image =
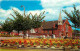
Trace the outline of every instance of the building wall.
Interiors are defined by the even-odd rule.
[[[68,37],[72,37],[72,29],[68,21],[69,20],[66,20],[63,25],[64,29],[64,35],[66,35],[66,24],[68,24]]]
[[[56,35],[56,37],[62,37],[62,36],[65,36],[68,35],[68,37],[72,37],[72,29],[71,26],[69,26],[70,25],[67,19],[66,19],[66,21],[63,23],[63,25],[58,25],[58,29],[57,30],[56,29],[54,34]],[[68,26],[66,30],[66,23]],[[66,31],[67,30],[67,31]]]
[[[58,29],[57,30],[53,30],[53,35],[54,33],[56,37],[59,37],[66,36],[66,24],[69,24],[70,25],[67,19],[66,19],[64,23],[62,24],[64,25],[58,25]],[[41,28],[37,28],[35,29],[36,33],[47,35],[53,36],[52,35],[52,30],[43,30],[43,27],[39,27]],[[68,37],[72,37],[72,30],[71,26],[68,26],[68,34],[67,32],[68,36]],[[55,27],[54,25],[53,27]],[[63,34],[63,35],[62,36],[62,34]]]
[[[53,35],[54,33],[56,37],[59,37],[66,36],[66,32],[68,35],[68,37],[72,37],[72,30],[71,26],[69,26],[70,25],[67,19],[66,19],[64,23],[62,24],[64,25],[58,25],[58,29],[57,30],[53,30]],[[50,35],[52,34],[52,30],[46,30],[42,33],[45,34],[43,33],[47,34],[51,34]],[[68,24],[68,30],[68,34],[66,31],[66,24]],[[53,25],[53,27],[54,27],[54,26]],[[62,36],[62,34],[63,34],[63,35]]]

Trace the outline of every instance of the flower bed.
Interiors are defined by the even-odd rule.
[[[73,48],[77,49],[80,48],[80,40],[78,39],[6,39],[8,40],[4,39],[6,40],[0,40],[0,46],[2,47],[6,47],[4,46],[9,47],[21,47],[19,48],[24,47],[28,47],[41,48],[62,48],[66,47]]]
[[[1,34],[0,32],[0,37],[21,37],[19,35],[15,35],[5,34]]]

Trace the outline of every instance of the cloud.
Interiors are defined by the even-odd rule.
[[[37,12],[38,16],[41,12],[46,11],[44,15],[47,16],[43,19],[48,21],[49,20],[55,20],[59,18],[53,17],[58,15],[55,15],[57,10],[48,9],[44,9],[42,10],[36,10],[26,11],[26,15],[30,13],[32,13],[34,16]],[[1,21],[3,21],[7,18],[9,18],[7,17],[11,18],[13,17],[9,14],[13,14],[14,15],[12,8],[15,10],[16,10],[22,14],[23,16],[24,11],[22,11],[15,7],[9,7],[11,8],[7,10],[1,9],[0,10],[0,18],[1,18],[5,19]]]
[[[45,20],[58,20],[59,15],[60,11],[61,10],[65,10],[69,13],[71,13],[71,12],[73,9],[73,4],[75,4],[77,9],[79,9],[80,11],[80,3],[79,5],[80,1],[80,0],[41,0],[41,4],[43,8],[47,11],[48,11],[48,15],[47,13],[46,16]],[[61,12],[62,19],[66,19],[64,18],[68,16],[65,14],[65,13]],[[73,23],[69,21],[72,26]],[[74,29],[74,28],[73,27],[73,29]],[[79,30],[80,30],[80,29],[79,28]]]
[[[41,4],[43,7],[44,8],[54,8],[52,9],[57,8],[58,9],[64,6],[67,6],[72,5],[76,3],[80,3],[80,1],[78,0],[54,0],[56,1],[52,0],[41,0]]]
[[[34,16],[37,12],[38,16],[41,12],[46,11],[44,15],[46,16],[45,19],[46,20],[48,20],[49,18],[49,20],[53,18],[54,18],[53,15],[54,14],[55,14],[54,10],[50,9],[44,9],[42,10],[38,10],[26,11],[26,15],[30,13],[32,13]],[[10,18],[11,18],[13,17],[9,14],[13,14],[14,15],[12,8],[15,10],[16,10],[22,14],[23,16],[24,10],[22,11],[15,7],[9,7],[11,8],[7,10],[1,9],[0,10],[0,18],[3,18],[4,20],[9,17]],[[51,14],[52,16],[50,18],[50,16]],[[48,11],[48,15],[47,13]],[[55,11],[56,11],[56,10],[55,9]],[[51,13],[51,11],[52,11],[52,12]],[[50,15],[49,15],[49,14],[50,14]]]
[[[59,16],[59,14],[57,14],[58,10],[54,10],[49,8],[49,9],[37,10],[29,11],[27,12],[26,10],[26,13],[32,13],[33,15],[37,13],[38,14],[39,14],[44,11],[45,11],[44,17],[45,16],[44,20],[48,21],[53,20],[57,20]],[[60,11],[59,10],[59,12],[60,12]]]
[[[1,1],[3,0],[0,0]]]
[[[80,3],[80,1],[78,0],[54,0],[56,1],[52,0],[41,0],[41,4],[43,8],[42,10],[34,10],[26,11],[26,14],[31,12],[33,15],[36,13],[38,14],[44,11],[46,11],[45,14],[46,18],[45,16],[44,20],[48,20],[46,21],[51,20],[58,20],[59,15],[60,11],[61,10],[65,9],[66,10],[69,12],[71,11],[69,10],[73,10],[73,6],[72,8],[73,4],[78,3]],[[22,15],[24,11],[22,11],[15,7],[9,7],[11,8],[7,10],[1,9],[0,10],[1,10],[0,13],[0,17],[6,17],[4,18],[11,17],[12,18],[10,14],[11,12],[13,14],[12,8],[13,8],[18,11],[19,11]],[[62,12],[61,11],[62,19],[66,19],[65,18],[63,18],[67,16]],[[77,6],[78,10],[80,7],[78,6]],[[67,8],[62,8],[65,6]]]
[[[6,20],[0,19],[0,22],[4,22]]]
[[[13,14],[14,15],[12,8],[13,9],[17,11],[23,15],[24,15],[24,10],[22,10],[22,11],[15,7],[11,7],[9,8],[11,9],[5,10],[1,8],[0,11],[0,21],[3,21],[3,23],[5,19],[9,17],[10,18],[14,18],[9,14]],[[33,10],[31,11],[25,11],[26,15],[30,13],[32,13],[34,16],[37,12],[38,15],[45,10]]]
[[[8,18],[12,18],[13,17],[9,14],[13,14],[14,16],[12,8],[16,10],[22,14],[23,12],[24,11],[20,11],[18,8],[12,7],[9,8],[11,9],[5,10],[1,8],[0,11],[0,18],[1,18],[5,19],[0,21],[4,21],[6,18],[10,17]]]
[[[60,10],[66,9],[64,10],[66,10],[70,13],[71,10],[73,10],[73,4],[77,5],[78,9],[80,9],[80,5],[79,5],[75,4],[78,3],[79,4],[80,2],[80,0],[54,0],[56,1],[52,0],[41,0],[41,4],[43,8],[49,12],[50,13],[46,14],[50,16],[47,18],[51,17],[54,21],[55,17],[58,18],[59,16]],[[63,17],[67,17],[66,16],[62,11],[62,19],[66,19]],[[65,7],[67,8],[64,8]],[[53,19],[53,18],[54,18],[54,19]]]
[[[38,16],[42,11],[43,10],[33,10],[31,11],[26,11],[26,14],[32,13],[34,16],[37,12]]]

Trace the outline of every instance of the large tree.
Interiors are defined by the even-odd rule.
[[[67,20],[68,19],[73,23],[72,27],[79,28],[80,28],[80,11],[77,9],[76,9],[75,5],[73,5],[73,9],[75,10],[71,11],[71,13],[69,13],[65,10],[62,11],[68,16]]]
[[[14,30],[18,31],[19,34],[19,31],[24,31],[23,32],[25,36],[26,30],[28,30],[32,28],[37,28],[41,26],[42,24],[41,25],[42,21],[42,19],[46,16],[42,15],[44,14],[44,12],[39,14],[38,16],[37,13],[34,15],[32,13],[26,14],[28,15],[23,15],[17,11],[13,9],[12,9],[14,13],[14,15],[12,14],[10,15],[14,18],[9,18],[5,20],[4,24],[2,25],[2,29],[6,31],[11,32],[13,30]]]
[[[37,28],[41,26],[42,20],[45,16],[44,15],[43,16],[44,12],[39,14],[40,15],[34,14],[36,15],[30,14],[32,13],[25,15],[25,16],[21,14],[17,11],[13,9],[15,15],[10,14],[13,16],[13,19],[8,19],[13,22],[13,29],[19,31],[17,32],[22,31],[24,32],[24,36],[25,35],[25,31],[30,29],[33,28]]]
[[[19,31],[24,31],[30,29],[31,29],[31,20],[29,16],[30,16],[30,14],[26,16],[25,14],[25,17],[20,13],[17,11],[13,9],[14,13],[14,15],[10,14],[13,16],[13,19],[9,19],[12,20],[13,24],[14,29],[13,27],[13,29],[17,31],[18,31],[19,34]]]

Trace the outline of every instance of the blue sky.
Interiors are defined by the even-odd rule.
[[[24,9],[19,6],[24,5],[26,9],[25,8],[26,11],[29,10],[27,11],[32,10],[42,10],[44,8],[39,4],[42,2],[38,1],[2,1],[1,4],[1,8],[6,9],[4,10],[8,10],[11,6],[14,7],[18,8],[18,9],[22,10]],[[5,6],[5,7],[4,8],[4,6]]]
[[[43,14],[47,17],[44,18],[44,20],[49,21],[59,20],[58,19],[60,11],[61,10],[65,9],[66,10],[69,12],[71,11],[69,10],[73,10],[73,4],[75,4],[78,10],[79,8],[80,10],[80,1],[78,0],[0,0],[0,21],[6,21],[4,20],[8,17],[12,18],[13,17],[9,14],[12,13],[13,14],[12,8],[18,11],[22,14],[23,14],[23,12],[24,8],[21,8],[21,5],[24,5],[26,12],[26,14],[30,13],[30,12],[34,15],[36,12],[38,14],[44,11],[45,11],[45,14]],[[66,19],[65,18],[63,18],[67,16],[62,12],[61,11],[62,19]],[[72,24],[71,21],[70,24]]]

